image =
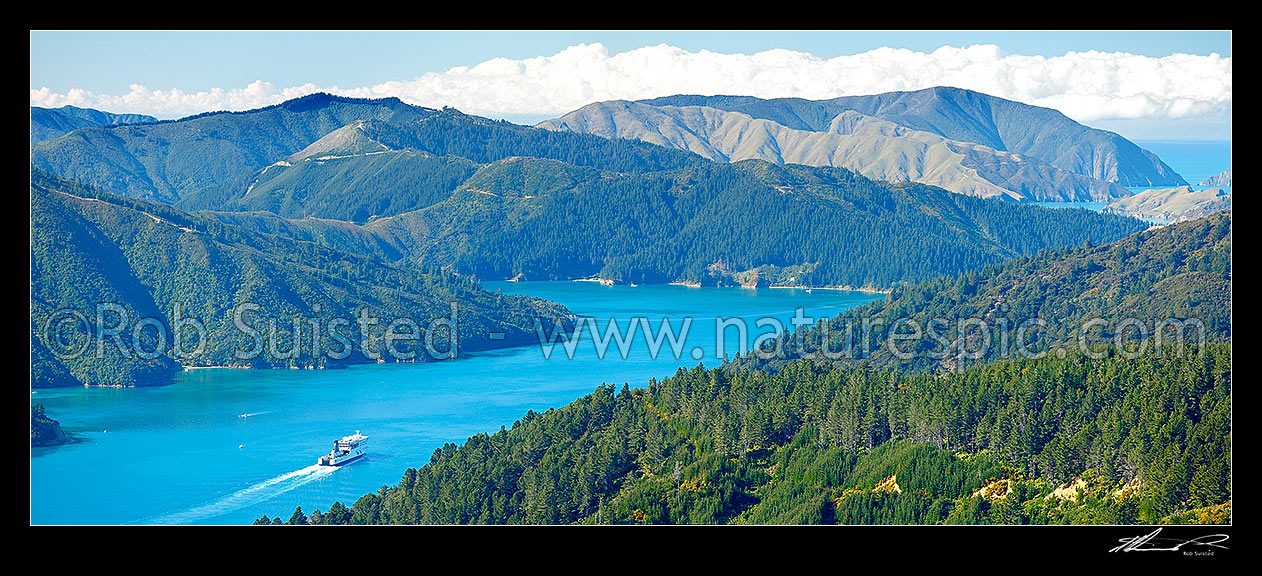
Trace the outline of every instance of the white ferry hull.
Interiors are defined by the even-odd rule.
[[[325,466],[340,466],[348,464],[361,458],[366,454],[360,450],[358,453],[353,453],[336,456],[328,455],[322,457],[318,459],[318,464]]]

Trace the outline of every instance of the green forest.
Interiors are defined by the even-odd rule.
[[[42,402],[36,402],[31,405],[31,447],[52,446],[66,443],[71,440],[63,431],[59,423],[46,415]]]
[[[787,335],[760,354],[749,354],[737,360],[738,365],[772,368],[798,356],[849,364],[862,359],[875,367],[896,367],[902,370],[951,370],[970,363],[980,363],[1022,353],[1047,354],[1060,349],[1089,348],[1125,342],[1133,353],[1145,340],[1166,342],[1189,341],[1231,341],[1231,211],[1226,211],[1202,219],[1148,230],[1112,243],[1050,251],[920,283],[899,283],[886,299],[853,309],[798,334]],[[933,322],[941,338],[926,335]],[[922,337],[910,338],[918,327]]]
[[[642,388],[605,386],[564,408],[528,414],[509,428],[437,450],[427,465],[407,471],[399,485],[307,515],[297,510],[289,523],[984,523],[1224,523],[1230,518],[1230,213],[1144,232],[1107,245],[1090,245],[1018,259],[968,274],[897,287],[888,299],[849,311],[827,323],[877,315],[925,319],[937,315],[992,318],[1002,301],[1005,313],[1038,315],[1050,319],[1029,349],[1045,352],[1029,357],[980,356],[971,362],[931,363],[921,354],[906,362],[885,351],[843,361],[785,356],[768,360],[749,355],[714,369],[694,368]],[[1097,314],[1108,319],[1197,318],[1205,324],[1205,338],[1139,347],[1133,339],[1102,333],[1081,348],[1067,345],[1073,323]],[[822,326],[802,335],[809,352],[818,348]],[[264,516],[257,523],[284,523]]]
[[[535,321],[574,318],[561,304],[483,290],[481,280],[543,281],[597,278],[615,283],[841,287],[883,291],[889,296],[811,325],[716,367],[683,368],[660,380],[606,384],[572,402],[435,450],[428,463],[412,462],[397,484],[346,502],[317,502],[257,519],[256,524],[1214,524],[1231,520],[1232,220],[1230,211],[1165,227],[1113,214],[975,198],[919,183],[876,181],[849,170],[748,160],[729,164],[638,141],[547,130],[403,103],[314,94],[257,110],[207,113],[172,121],[69,115],[32,134],[30,201],[31,387],[165,385],[183,367],[324,369],[373,360],[395,319],[459,321],[459,334],[406,330],[403,361],[433,360],[418,344],[428,334],[446,351],[471,351],[536,343]],[[1058,113],[992,102],[962,90],[825,101],[679,96],[661,103],[705,102],[759,117],[817,127],[836,109],[853,109],[948,136],[1039,157],[1062,168],[1137,183],[1182,179],[1158,158],[1111,132],[1088,130]],[[71,442],[39,402],[32,402],[32,446]],[[941,114],[903,118],[914,98],[947,105]],[[198,326],[191,341],[166,338],[189,321]],[[249,317],[235,315],[242,303],[255,305]],[[354,322],[366,312],[378,320],[371,326]],[[925,332],[909,338],[907,320]]]
[[[110,195],[35,172],[31,188],[31,287],[32,385],[37,388],[72,385],[121,386],[165,384],[180,366],[326,367],[376,360],[364,352],[381,355],[384,332],[394,319],[411,319],[421,331],[436,320],[453,317],[452,304],[457,306],[459,350],[474,350],[533,342],[535,317],[566,318],[571,313],[553,302],[484,291],[475,280],[444,270],[394,266],[306,242],[252,231],[185,213],[169,206]],[[419,338],[399,345],[397,359],[425,360],[431,356],[420,344],[421,333],[410,326],[398,330]],[[432,349],[444,353],[450,349],[451,332],[435,324]],[[363,310],[379,320],[369,327],[355,320]],[[186,328],[187,339],[175,342],[177,325]],[[119,325],[124,327],[117,337],[102,336]],[[485,336],[499,331],[504,337],[491,343]],[[236,316],[238,304],[257,306]],[[259,336],[255,338],[237,324],[238,319]],[[189,328],[195,320],[204,329]],[[157,324],[140,324],[147,317]]]
[[[564,407],[527,415],[509,427],[436,450],[427,465],[405,471],[400,483],[346,505],[336,501],[325,511],[295,512],[290,523],[333,524],[414,523],[657,523],[1028,524],[1225,522],[1230,515],[1231,349],[1224,343],[1195,349],[1150,351],[1135,360],[1113,353],[1096,361],[1085,356],[999,361],[939,376],[830,366],[795,360],[775,372],[694,368],[637,389],[607,385]],[[256,523],[285,523],[279,518],[262,517]]]
[[[263,232],[289,236],[383,261],[424,267],[451,266],[459,273],[489,279],[557,280],[597,276],[621,283],[697,282],[708,285],[747,284],[755,273],[759,285],[845,285],[884,289],[897,282],[955,275],[1018,256],[1121,238],[1146,227],[1140,221],[1079,210],[1055,210],[967,197],[925,185],[878,183],[843,169],[778,166],[753,160],[732,165],[710,163],[679,170],[644,173],[615,173],[540,158],[512,158],[482,166],[443,198],[414,202],[419,209],[357,223],[364,214],[393,211],[432,182],[426,178],[385,188],[374,187],[326,211],[328,182],[381,180],[377,165],[394,163],[392,151],[318,166],[303,163],[276,173],[270,169],[249,201],[281,203],[274,210],[295,216],[329,214],[357,222],[312,218],[284,218],[270,212],[205,212],[206,217]],[[268,192],[272,182],[290,181],[292,176],[309,182],[290,186],[309,192],[303,204],[296,203],[297,194]],[[403,190],[408,192],[383,196],[380,190]],[[362,164],[363,171],[349,169],[348,164]]]
[[[32,167],[113,195],[154,201],[272,234],[292,233],[327,247],[408,266],[443,268],[482,279],[571,279],[595,276],[621,283],[696,282],[723,285],[747,284],[755,274],[759,284],[840,285],[884,289],[895,283],[953,275],[1042,250],[1112,241],[1146,228],[1139,220],[1081,210],[1060,210],[968,197],[929,186],[872,181],[848,170],[748,161],[730,165],[642,142],[528,127],[442,110],[410,106],[394,99],[368,100],[317,94],[250,112],[206,114],[171,122],[87,128],[32,146]]]
[[[550,160],[518,159],[487,165],[446,201],[371,227],[380,230],[407,228],[427,231],[410,253],[423,262],[451,262],[456,270],[484,278],[564,279],[597,276],[618,282],[655,283],[682,280],[711,285],[739,285],[737,274],[765,266],[796,271],[765,278],[769,284],[839,285],[885,288],[898,281],[920,281],[944,274],[953,275],[1042,250],[1117,239],[1146,227],[1138,220],[1106,218],[1084,210],[1062,211],[973,198],[922,185],[879,183],[843,169],[777,165],[752,160],[731,165],[711,163],[686,170],[622,175],[576,168]]]

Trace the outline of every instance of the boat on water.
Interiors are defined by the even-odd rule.
[[[366,443],[369,437],[361,434],[357,429],[355,434],[342,437],[334,443],[334,447],[329,454],[322,456],[317,460],[317,464],[323,466],[341,466],[357,460],[365,455]]]

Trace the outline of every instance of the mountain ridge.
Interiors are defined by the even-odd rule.
[[[959,272],[1037,250],[1119,237],[1143,225],[1114,216],[981,201],[920,184],[882,183],[844,169],[772,164],[756,160],[719,164],[692,153],[641,142],[521,126],[444,109],[414,108],[400,102],[350,99],[315,95],[257,111],[213,114],[154,125],[80,131],[33,147],[33,166],[54,166],[53,175],[82,179],[104,192],[162,202],[183,211],[247,213],[208,217],[270,233],[289,233],[388,263],[442,267],[483,278],[569,279],[596,276],[616,282],[689,282],[742,285],[754,276],[773,285],[809,283],[882,289],[896,280]],[[874,119],[876,130],[905,130]],[[717,229],[747,235],[744,242]]]
[[[883,289],[897,278],[926,278],[938,273],[951,273],[1051,246],[1077,245],[1089,237],[1113,239],[1144,227],[1140,222],[1086,212],[1064,211],[971,198],[919,184],[890,184],[873,181],[845,169],[781,165],[752,160],[641,174],[627,174],[575,166],[552,159],[507,158],[481,166],[447,197],[420,209],[358,223],[342,223],[316,218],[286,219],[264,213],[207,212],[208,217],[272,232],[288,233],[375,258],[430,265],[454,264],[457,270],[483,278],[569,279],[596,276],[617,282],[651,283],[676,281],[737,286],[757,270],[763,284],[839,285]],[[741,234],[767,239],[766,245],[751,246],[732,237]],[[896,246],[923,257],[907,259],[889,257]],[[706,230],[730,230],[719,239],[705,240]],[[369,162],[381,155],[345,161]],[[885,247],[883,252],[868,249],[876,243]]]
[[[1232,170],[1229,168],[1221,172],[1202,181],[1199,185],[1203,186],[1222,187],[1231,187],[1231,182]]]
[[[356,120],[373,119],[398,122],[437,114],[435,110],[407,105],[396,99],[359,99],[317,94],[254,110],[209,112],[175,120],[160,121],[144,124],[86,128],[56,139],[36,143],[32,148],[32,166],[63,178],[79,181],[112,193],[192,208],[215,205],[243,187],[253,173],[300,150],[331,132]]]
[[[950,140],[936,134],[913,129],[846,109],[813,130],[800,130],[740,112],[729,112],[702,106],[651,106],[638,102],[614,101],[589,105],[562,118],[541,122],[538,127],[596,134],[604,137],[636,139],[664,146],[687,150],[712,160],[726,162],[752,159],[817,166],[833,166],[851,169],[872,178],[891,181],[913,181],[938,186],[967,195],[1022,201],[1101,201],[1130,194],[1121,186],[1068,172],[1010,152],[995,150],[979,144]]]
[[[117,114],[89,108],[83,108],[67,105],[58,108],[30,107],[31,144],[59,137],[81,128],[133,124],[153,123],[157,121],[155,117],[138,114]]]
[[[1187,183],[1156,156],[1113,132],[1085,127],[1053,109],[1034,106],[965,89],[939,86],[915,91],[897,91],[871,95],[849,96],[817,101],[798,99],[760,99],[752,97],[714,97],[716,107],[744,111],[754,117],[772,117],[797,121],[818,131],[818,120],[833,117],[842,110],[852,110],[914,129],[936,133],[949,139],[977,143],[999,150],[1029,155],[1062,169],[1125,186],[1182,185]],[[1098,154],[1074,152],[1085,144],[1090,144],[1089,150],[1119,148],[1125,155],[1126,165],[1115,165],[1101,159]],[[708,97],[675,96],[640,101],[657,105],[683,101],[699,105]],[[1065,134],[1059,137],[1043,136],[1048,125]]]
[[[712,96],[680,95],[633,101],[598,102],[536,125],[546,129],[596,134],[610,138],[630,138],[694,152],[712,160],[727,161],[757,158],[776,162],[845,167],[875,178],[897,181],[908,179],[972,195],[1028,201],[1105,201],[1130,194],[1125,186],[1145,186],[1155,183],[1182,185],[1186,183],[1156,156],[1116,134],[1083,126],[1055,111],[970,91],[940,87],[917,91],[846,97],[815,101],[798,98],[763,99],[749,96]]]

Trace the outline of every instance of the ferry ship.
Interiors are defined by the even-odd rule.
[[[345,436],[335,442],[334,447],[329,454],[321,457],[317,460],[317,464],[323,466],[340,466],[354,461],[365,455],[366,443],[369,437],[361,435],[358,429],[354,435]]]

